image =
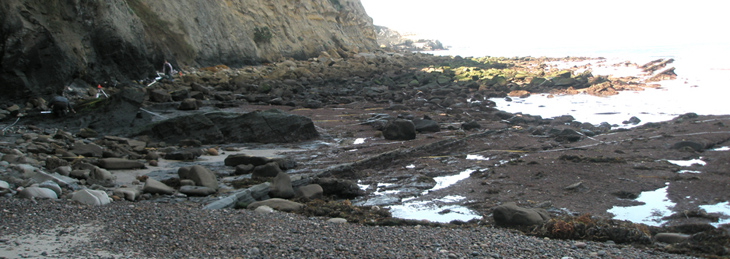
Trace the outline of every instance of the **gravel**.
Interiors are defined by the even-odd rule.
[[[414,226],[369,226],[347,223],[328,223],[326,218],[309,218],[295,214],[276,212],[263,214],[247,210],[203,210],[199,204],[185,202],[169,203],[117,201],[107,205],[97,207],[84,205],[65,200],[35,200],[12,198],[0,198],[0,257],[17,258],[691,258],[682,256],[617,244],[563,240],[552,240],[528,236],[505,229],[486,227],[459,228]],[[58,248],[43,245],[39,237],[32,248],[22,247],[24,236],[43,236],[62,245]],[[76,242],[64,241],[64,237],[76,237]]]

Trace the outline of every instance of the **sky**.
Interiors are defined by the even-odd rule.
[[[375,24],[385,26],[403,33],[410,32],[440,41],[446,45],[459,46],[485,45],[495,47],[525,48],[544,47],[579,47],[600,48],[695,44],[701,43],[730,44],[730,35],[724,31],[730,23],[726,1],[710,1],[696,0],[692,1],[620,0],[608,1],[546,0],[542,1],[508,0],[493,1],[488,0],[360,0]]]

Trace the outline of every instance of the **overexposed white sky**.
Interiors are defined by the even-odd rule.
[[[692,1],[627,0],[592,0],[588,1],[582,0],[503,0],[497,1],[481,0],[360,0],[376,26],[381,25],[402,32],[413,32],[428,38],[435,38],[448,45],[463,45],[488,44],[492,46],[529,47],[541,46],[582,47],[590,46],[601,47],[675,45],[703,43],[730,43],[730,35],[726,31],[730,23],[730,15],[727,15],[729,2],[696,0]]]

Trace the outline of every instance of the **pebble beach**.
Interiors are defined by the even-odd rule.
[[[418,226],[368,226],[360,224],[331,222],[329,218],[309,217],[276,211],[264,213],[248,210],[205,210],[193,203],[116,202],[103,206],[89,206],[66,200],[38,200],[1,198],[0,203],[0,258],[693,258],[685,256],[660,252],[611,242],[599,242],[547,239],[528,236],[513,230],[490,227]]]

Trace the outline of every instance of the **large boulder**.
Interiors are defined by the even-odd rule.
[[[90,172],[89,178],[87,180],[88,183],[93,184],[98,184],[107,187],[113,187],[115,184],[116,177],[110,172],[104,169],[98,167],[94,167]]]
[[[178,169],[178,174],[181,180],[186,178],[195,182],[196,186],[202,186],[207,187],[214,190],[218,190],[218,182],[215,173],[204,167],[199,165],[195,165],[190,167],[182,167]]]
[[[519,225],[524,226],[537,225],[541,224],[550,219],[549,214],[543,209],[536,209],[519,207],[513,202],[509,202],[495,208],[493,212],[493,218],[497,224],[507,226],[515,226]]]
[[[311,184],[299,187],[296,191],[296,197],[299,197],[305,200],[320,199],[324,198],[323,197],[323,188],[318,184]]]
[[[80,144],[74,145],[74,146],[70,151],[76,154],[86,157],[96,157],[101,158],[103,154],[103,148],[93,143],[88,143],[90,144]]]
[[[390,140],[411,140],[416,138],[416,131],[414,123],[410,120],[406,120],[398,119],[399,120],[394,120],[388,123],[383,130],[383,138]]]
[[[252,178],[266,178],[275,177],[281,173],[283,172],[280,168],[277,162],[271,162],[264,165],[255,167],[252,174]]]
[[[313,139],[319,136],[312,120],[302,116],[289,114],[282,111],[274,109],[275,110],[258,111],[247,113],[242,115],[226,113],[213,113],[205,115],[217,124],[221,132],[225,137],[225,142],[245,142],[268,143],[283,143],[300,141]]]
[[[185,139],[195,139],[205,143],[218,144],[223,142],[225,138],[221,133],[216,124],[203,114],[194,114],[190,115],[177,117],[156,123],[139,133],[141,135],[148,135],[151,137],[170,143],[177,143]]]
[[[174,193],[175,189],[161,182],[151,178],[147,178],[145,182],[144,186],[142,190],[144,193],[157,194],[164,194],[169,195]]]
[[[323,190],[323,195],[331,195],[339,197],[337,198],[351,199],[360,196],[364,195],[364,191],[353,181],[344,179],[332,178],[319,178],[314,182],[320,185]]]
[[[285,199],[294,198],[295,194],[290,176],[284,172],[280,172],[272,181],[272,183],[270,187],[269,196],[273,198],[281,198]]]
[[[427,132],[439,132],[440,128],[439,124],[435,121],[427,119],[415,119],[411,121],[414,123],[415,129],[416,131],[420,133]]]
[[[146,135],[170,143],[176,143],[184,139],[196,139],[205,144],[215,144],[236,142],[281,143],[309,140],[319,136],[311,119],[297,115],[288,114],[278,110],[269,110],[267,111],[257,111],[244,114],[227,113],[221,112],[183,116],[170,119],[156,123],[137,133],[139,135]]]

